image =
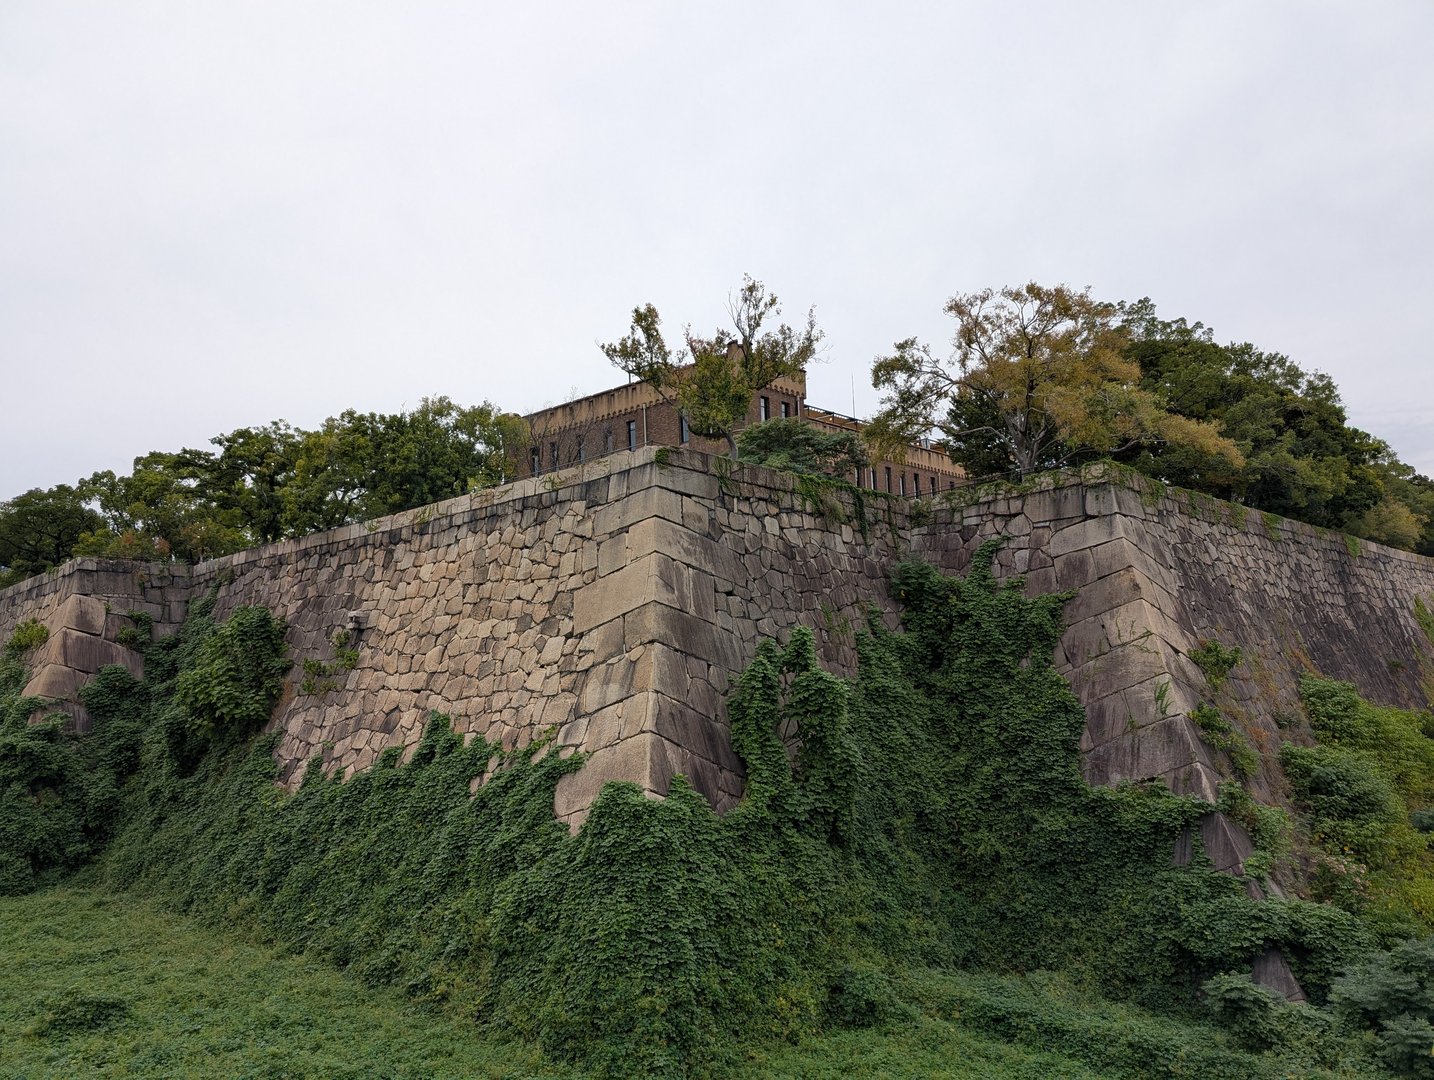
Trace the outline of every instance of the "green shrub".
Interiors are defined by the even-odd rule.
[[[1232,669],[1242,661],[1242,650],[1237,647],[1227,647],[1212,638],[1201,642],[1200,646],[1190,652],[1190,659],[1201,669],[1212,689],[1218,689],[1226,680]]]
[[[48,640],[49,631],[43,624],[31,618],[19,623],[6,643],[5,651],[13,656],[18,656],[42,645]]]
[[[176,758],[189,763],[213,741],[230,742],[250,735],[266,722],[282,687],[284,674],[291,665],[284,646],[285,626],[262,607],[238,607],[227,622],[205,634],[174,685],[174,710],[167,725]]]
[[[1405,1076],[1434,1078],[1434,961],[1434,939],[1407,940],[1387,952],[1371,955],[1334,983],[1331,993],[1331,1006],[1351,1023],[1378,1031],[1385,1060]]]

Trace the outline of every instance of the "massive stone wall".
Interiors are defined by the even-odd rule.
[[[1261,770],[1248,781],[1257,797],[1277,802],[1282,796],[1274,752],[1282,740],[1303,738],[1298,683],[1306,672],[1351,681],[1372,701],[1418,708],[1427,704],[1432,647],[1413,614],[1415,598],[1434,598],[1434,560],[1161,486],[1109,466],[1078,477],[1048,478],[1028,492],[962,492],[965,505],[939,506],[930,524],[913,531],[913,547],[947,569],[961,570],[980,541],[999,534],[1007,538],[996,564],[1007,574],[1025,574],[1028,592],[1074,591],[1056,661],[1086,707],[1084,773],[1094,783],[1160,778],[1174,789],[1214,801],[1219,780],[1232,774],[1229,756],[1208,746],[1189,713],[1204,701],[1218,707],[1262,753]],[[1191,654],[1211,641],[1240,649],[1244,657],[1221,687],[1213,687]]]
[[[294,785],[311,757],[333,770],[367,769],[385,749],[413,747],[430,710],[448,713],[456,729],[520,747],[543,735],[590,754],[586,767],[563,781],[554,811],[576,825],[604,781],[623,778],[661,795],[674,774],[686,774],[720,811],[739,798],[743,778],[728,735],[722,697],[763,636],[784,639],[796,624],[814,627],[825,662],[841,673],[853,671],[855,630],[873,610],[895,621],[885,577],[893,560],[910,554],[959,572],[983,539],[1002,535],[997,571],[1025,577],[1027,591],[1072,590],[1067,629],[1055,659],[1086,706],[1085,770],[1094,782],[1154,778],[1212,801],[1231,763],[1204,743],[1188,713],[1211,698],[1263,746],[1298,733],[1297,676],[1307,669],[1350,680],[1376,700],[1417,706],[1430,651],[1412,615],[1415,596],[1434,597],[1434,561],[1179,494],[1114,472],[1048,478],[1024,491],[968,489],[914,504],[867,493],[859,500],[774,473],[692,453],[649,449],[372,522],[252,550],[190,568],[82,561],[0,593],[0,634],[32,616],[68,641],[36,659],[35,679],[63,699],[100,660],[114,659],[122,612],[144,609],[165,633],[186,601],[214,588],[221,618],[241,604],[264,604],[286,621],[296,666],[274,717],[282,779]],[[1216,695],[1189,656],[1207,638],[1244,649],[1245,659]],[[1277,777],[1266,772],[1254,780],[1266,798],[1278,798]],[[62,633],[82,617],[95,646]],[[87,616],[76,616],[77,597],[91,597]]]

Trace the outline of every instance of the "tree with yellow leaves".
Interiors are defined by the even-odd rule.
[[[935,430],[943,436],[953,459],[974,475],[1025,474],[1152,443],[1196,446],[1234,469],[1242,464],[1241,452],[1211,424],[1172,414],[1156,394],[1140,387],[1141,367],[1126,356],[1127,330],[1117,320],[1118,308],[1063,285],[1047,287],[1033,282],[1022,286],[955,295],[943,309],[957,321],[950,358],[940,359],[913,337],[897,343],[893,353],[873,363],[873,385],[884,391],[881,410],[869,429],[878,449],[888,454]]]

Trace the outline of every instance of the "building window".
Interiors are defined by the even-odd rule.
[[[920,493],[920,483],[919,474],[913,472],[912,483],[913,481],[912,494],[919,497]]]
[[[781,402],[781,414],[783,418],[790,418],[790,403],[785,400]]]
[[[760,420],[764,422],[770,418],[770,399],[766,396],[760,396]]]
[[[690,433],[687,419],[684,414],[679,414],[679,432],[680,444],[687,445],[690,440]]]
[[[637,424],[635,420],[629,420],[627,423],[627,447],[630,451],[637,448]]]
[[[541,474],[541,455],[538,446],[533,446],[530,452],[531,474],[535,476]]]
[[[937,477],[933,474],[929,479],[929,491],[932,496],[936,495],[938,486]]]
[[[855,468],[855,486],[860,487],[862,483],[862,471],[860,467]]]
[[[604,453],[612,453],[614,449],[614,437],[612,429],[610,427],[604,430]]]
[[[905,496],[907,492],[906,478],[904,472],[898,476],[899,488],[899,494]]]
[[[577,446],[577,460],[580,464],[585,461],[585,439],[580,437]]]
[[[869,483],[868,485],[871,490],[877,490],[877,474],[875,468],[873,467],[868,470]]]
[[[954,479],[948,479],[948,489],[954,490],[955,486]]]
[[[885,478],[886,490],[889,494],[892,490],[892,468],[889,466],[885,466]]]
[[[550,468],[555,469],[559,468],[559,451],[557,442],[550,442],[549,451]]]

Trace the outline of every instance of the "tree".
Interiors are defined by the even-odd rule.
[[[60,564],[69,558],[76,543],[85,532],[101,526],[100,516],[86,504],[86,494],[69,485],[61,484],[48,489],[32,489],[0,504],[0,587],[11,584]]]
[[[804,325],[796,330],[785,323],[769,328],[782,311],[777,296],[769,293],[761,282],[745,275],[742,287],[729,299],[728,312],[733,327],[717,329],[710,338],[696,335],[689,324],[684,330],[685,347],[674,352],[663,338],[659,313],[651,303],[634,309],[629,333],[615,342],[599,346],[613,364],[633,378],[647,383],[686,416],[690,430],[701,437],[725,440],[734,459],[739,452],[735,436],[744,423],[754,395],[778,379],[800,375],[815,358],[823,333],[815,325],[814,310],[809,310]]]
[[[914,338],[898,342],[893,353],[874,362],[872,384],[886,392],[870,430],[874,444],[889,454],[936,429],[944,435],[952,459],[977,475],[1014,472],[1021,475],[1146,444],[1190,445],[1237,465],[1240,451],[1208,424],[1172,413],[1159,396],[1140,386],[1140,367],[1126,356],[1127,331],[1116,322],[1117,308],[1062,285],[1047,287],[1035,283],[954,296],[943,309],[957,321],[950,358],[940,360]]]
[[[1434,515],[1434,485],[1399,460],[1384,441],[1349,425],[1337,387],[1326,374],[1306,372],[1286,356],[1245,343],[1217,344],[1211,331],[1199,323],[1159,319],[1149,298],[1120,305],[1120,318],[1130,337],[1126,355],[1140,366],[1142,387],[1186,417],[1212,424],[1240,448],[1244,461],[1240,468],[1213,469],[1208,455],[1196,448],[1154,444],[1134,447],[1118,456],[1141,471],[1160,479],[1324,527],[1340,528],[1377,541],[1418,549],[1434,545],[1428,524]]]

